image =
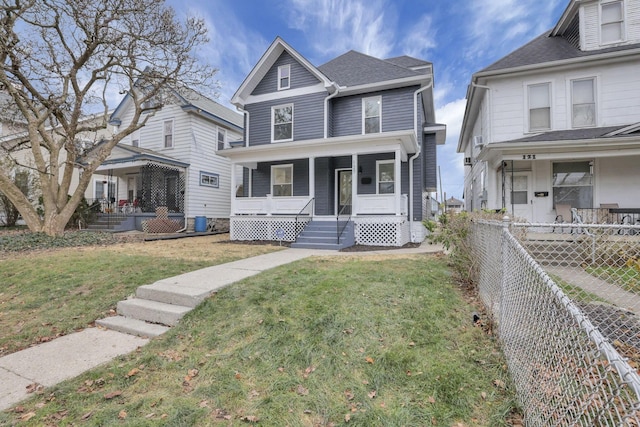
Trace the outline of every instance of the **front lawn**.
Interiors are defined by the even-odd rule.
[[[38,425],[227,426],[504,426],[514,404],[503,360],[495,340],[471,323],[476,308],[466,302],[452,280],[444,260],[423,255],[405,257],[374,258],[361,256],[312,258],[274,269],[224,288],[186,316],[179,325],[136,352],[36,395],[16,410],[0,413],[0,424]]]

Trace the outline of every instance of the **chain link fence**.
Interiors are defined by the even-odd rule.
[[[524,415],[526,426],[640,426],[640,377],[637,372],[640,359],[640,227],[619,225],[561,224],[513,224],[479,220],[472,223],[469,239],[477,266],[476,276],[480,297],[495,324]]]

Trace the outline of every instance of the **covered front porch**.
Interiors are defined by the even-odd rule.
[[[242,182],[236,182],[236,174],[232,174],[232,188],[238,190],[232,195],[231,212],[231,238],[235,240],[280,240],[294,242],[306,225],[312,221],[336,224],[336,238],[339,239],[339,223],[353,223],[356,244],[401,246],[411,240],[410,213],[412,203],[413,175],[409,160],[418,150],[416,139],[412,132],[396,132],[386,134],[366,135],[235,148],[225,151],[223,155],[229,157],[233,167],[243,167]]]
[[[94,173],[93,185],[87,191],[87,200],[102,227],[107,223],[107,228],[116,231],[137,230],[144,231],[144,221],[156,218],[157,208],[166,208],[169,218],[184,224],[185,218],[185,188],[187,164],[135,147],[124,147],[118,146],[107,160]]]

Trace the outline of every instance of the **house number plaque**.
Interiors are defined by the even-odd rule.
[[[523,154],[522,156],[522,160],[534,160],[536,159],[536,155],[534,154]]]

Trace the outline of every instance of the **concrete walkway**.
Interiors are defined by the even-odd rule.
[[[29,393],[44,387],[49,387],[107,362],[118,356],[129,353],[149,342],[150,339],[102,328],[89,328],[79,332],[70,334],[56,339],[0,358],[0,411],[9,408],[28,397]],[[304,249],[289,249],[206,268],[159,281],[154,284],[166,289],[173,287],[195,289],[201,291],[213,292],[218,289],[245,278],[256,275],[266,270],[312,256],[362,256],[386,254],[391,255],[430,253],[443,253],[443,247],[424,242],[420,247],[414,248],[359,252],[345,252]]]

